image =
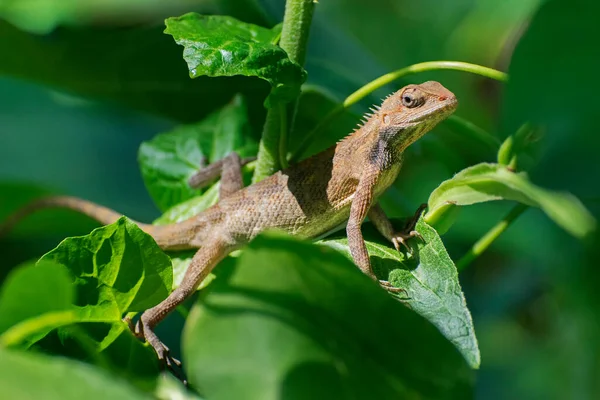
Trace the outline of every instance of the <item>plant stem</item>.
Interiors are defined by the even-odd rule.
[[[251,183],[255,183],[274,173],[281,168],[279,155],[281,138],[280,133],[282,114],[286,112],[284,104],[278,104],[268,110],[265,122],[257,156],[257,162]]]
[[[522,204],[518,204],[500,221],[493,227],[481,238],[475,243],[472,247],[456,264],[456,266],[459,271],[465,268],[480,255],[515,221],[529,206]]]
[[[280,118],[279,122],[280,124],[280,136],[278,153],[280,166],[283,169],[288,167],[287,154],[288,132],[287,118],[288,114],[287,108],[283,105],[280,105],[283,109],[278,113]],[[294,111],[295,113],[295,106]]]
[[[415,64],[392,72],[381,76],[363,86],[347,97],[342,104],[334,109],[310,132],[304,137],[302,142],[298,148],[290,158],[291,161],[298,161],[298,157],[305,151],[314,136],[332,121],[336,117],[346,109],[355,104],[376,90],[406,75],[433,70],[455,70],[469,72],[500,81],[504,82],[508,80],[508,75],[500,71],[490,68],[470,63],[453,61],[433,61]]]
[[[310,27],[311,23],[315,4],[314,0],[287,0],[286,5],[281,36],[279,44],[281,48],[285,50],[290,60],[297,63],[302,66],[304,65],[308,40]]]
[[[268,110],[259,148],[256,168],[253,178],[253,182],[257,182],[274,173],[287,164],[287,139],[288,131],[287,120],[293,121],[293,117],[288,119],[288,108],[293,113],[296,109],[295,105],[289,108],[283,104],[279,104]],[[287,0],[279,45],[287,53],[290,60],[303,66],[306,58],[306,51],[311,23],[315,4],[315,0]]]

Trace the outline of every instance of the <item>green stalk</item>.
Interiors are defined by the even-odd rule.
[[[494,69],[464,62],[450,61],[433,61],[415,64],[384,75],[368,83],[347,97],[343,104],[344,108],[348,108],[376,90],[404,76],[411,74],[435,70],[453,70],[469,72],[500,81],[504,82],[508,80],[508,75]]]
[[[268,110],[265,122],[257,156],[257,163],[251,183],[255,183],[274,173],[281,168],[279,153],[280,148],[281,136],[280,130],[281,126],[282,114],[286,112],[284,104],[278,104]]]
[[[508,80],[508,75],[500,71],[490,68],[464,62],[450,61],[433,61],[415,64],[392,72],[384,75],[368,83],[347,97],[344,102],[333,110],[310,132],[304,137],[302,142],[298,148],[290,158],[291,161],[298,161],[298,157],[305,151],[315,135],[331,122],[336,117],[345,110],[358,102],[378,89],[400,78],[410,74],[435,70],[455,70],[468,72],[504,82]]]
[[[288,117],[288,108],[282,103],[268,110],[259,148],[256,168],[253,178],[253,182],[257,182],[274,173],[287,164],[287,140],[288,130],[287,121],[294,119]],[[306,58],[306,51],[311,23],[315,4],[315,0],[287,0],[279,45],[287,53],[290,60],[303,66]],[[294,113],[297,108],[294,106],[289,108]]]
[[[456,264],[457,269],[460,271],[467,267],[468,265],[480,255],[513,223],[529,206],[522,204],[518,204],[500,221],[475,243],[472,247]]]
[[[315,0],[287,0],[286,5],[280,42],[279,43],[280,47],[285,50],[291,60],[303,66],[305,62],[307,45],[308,41],[310,27],[312,20],[315,3]]]

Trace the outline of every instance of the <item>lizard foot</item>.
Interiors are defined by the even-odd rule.
[[[134,335],[141,339],[145,339],[152,347],[156,353],[160,364],[166,367],[177,375],[178,375],[174,368],[180,368],[182,364],[181,361],[171,356],[169,348],[163,343],[153,331],[151,327],[142,314],[142,316],[135,326]]]
[[[393,293],[405,292],[405,290],[401,288],[393,286],[389,281],[383,280],[379,280],[379,283],[381,287],[390,292]]]
[[[399,232],[394,234],[394,237],[392,237],[392,242],[396,250],[400,252],[401,251],[401,246],[404,246],[405,249],[412,252],[412,249],[407,245],[407,240],[411,238],[418,238],[424,242],[424,239],[418,231],[412,230],[406,233],[404,232]]]
[[[401,245],[408,251],[412,253],[412,249],[408,246],[407,241],[411,238],[417,238],[424,242],[426,242],[419,232],[415,230],[417,223],[427,204],[421,204],[412,217],[407,220],[403,229],[399,232],[395,233],[392,238],[392,242],[397,251],[401,252]]]

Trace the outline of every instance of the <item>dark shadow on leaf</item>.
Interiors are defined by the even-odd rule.
[[[290,371],[281,389],[286,398],[292,399],[297,386],[307,385],[311,382],[323,382],[318,386],[312,386],[310,398],[362,398],[342,395],[342,391],[357,385],[363,388],[370,381],[371,394],[376,393],[375,398],[390,398],[399,392],[405,392],[407,387],[426,396],[437,396],[457,389],[456,375],[469,381],[467,369],[457,375],[456,366],[463,364],[461,357],[453,346],[441,336],[440,332],[423,318],[396,301],[357,270],[354,274],[344,273],[345,280],[340,281],[340,277],[333,270],[312,268],[308,280],[320,283],[315,287],[301,284],[297,287],[289,287],[286,291],[263,290],[231,285],[224,279],[219,279],[210,285],[202,301],[202,307],[206,314],[227,319],[238,316],[243,320],[250,318],[275,321],[310,340],[313,345],[331,358],[330,363],[311,363],[301,364]],[[237,266],[228,266],[232,270],[219,272],[231,277],[235,275]],[[364,376],[364,370],[369,370],[369,376]],[[333,390],[338,395],[330,397]],[[335,389],[336,381],[341,389]]]

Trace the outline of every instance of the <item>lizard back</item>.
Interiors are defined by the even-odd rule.
[[[302,238],[311,238],[318,237],[344,225],[348,218],[353,197],[362,174],[370,166],[365,164],[366,155],[373,152],[373,137],[369,133],[376,130],[376,121],[369,122],[334,146],[291,167],[230,195],[198,215],[185,222],[203,227],[197,234],[193,244],[200,246],[209,237],[222,234],[228,242],[242,245],[266,229],[275,228]],[[379,169],[381,185],[375,189],[377,197],[395,180],[400,168],[400,159],[383,171]]]

